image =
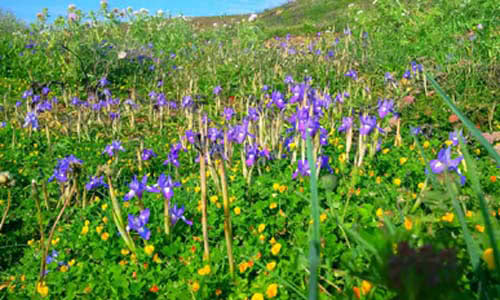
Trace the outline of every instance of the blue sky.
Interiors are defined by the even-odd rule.
[[[287,0],[108,0],[109,8],[125,8],[130,6],[137,10],[141,8],[146,8],[152,13],[156,12],[159,8],[174,15],[182,14],[188,16],[208,16],[228,14],[249,13],[258,12],[268,8],[274,7],[287,2]],[[90,10],[97,10],[99,7],[99,0],[48,0],[44,1],[36,0],[0,0],[0,8],[13,12],[19,18],[28,22],[33,22],[36,18],[36,13],[42,11],[43,8],[48,8],[50,16],[67,15],[67,8],[69,4],[74,4],[79,8],[87,12]]]

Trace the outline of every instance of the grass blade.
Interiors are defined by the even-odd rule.
[[[500,267],[500,256],[497,243],[494,232],[493,227],[488,211],[487,205],[480,185],[479,178],[475,163],[470,154],[462,138],[464,137],[458,136],[460,144],[465,160],[467,164],[468,170],[472,184],[473,189],[479,199],[480,207],[486,229],[487,234],[489,238],[491,246],[493,249],[494,258],[497,272],[500,272],[499,265]]]
[[[316,172],[316,166],[313,155],[313,148],[310,135],[307,135],[307,157],[309,164],[310,170],[311,208],[311,214],[313,221],[313,226],[312,235],[310,243],[309,255],[310,269],[309,292],[309,300],[313,300],[318,299],[318,269],[320,262],[320,242],[319,213],[319,207]]]
[[[436,90],[438,94],[442,97],[444,101],[450,108],[458,117],[464,124],[469,130],[474,137],[483,145],[491,156],[496,161],[497,165],[500,165],[500,156],[495,150],[491,144],[483,137],[481,133],[467,117],[453,104],[451,100],[442,89],[432,76],[427,73],[426,72],[426,76]]]

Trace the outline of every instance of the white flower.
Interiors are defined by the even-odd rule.
[[[124,59],[127,55],[128,54],[124,51],[120,51],[118,54],[118,58],[120,59]]]
[[[249,22],[252,22],[257,19],[257,14],[251,14],[248,19]]]
[[[158,16],[162,16],[164,13],[165,12],[161,9],[159,9],[158,11],[157,9],[156,15]]]
[[[76,9],[76,5],[74,4],[69,4],[68,6],[68,10],[72,10]]]

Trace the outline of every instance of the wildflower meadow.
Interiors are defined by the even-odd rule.
[[[500,30],[498,2],[490,0],[341,1],[297,0],[255,15],[190,18],[127,8],[113,8],[103,0],[98,11],[84,11],[70,4],[65,15],[48,20],[51,12],[43,9],[32,24],[23,24],[3,11],[0,15],[0,299],[402,299],[500,299],[500,101]]]

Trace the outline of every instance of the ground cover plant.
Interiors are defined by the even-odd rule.
[[[497,111],[499,84],[498,10],[494,1],[346,1],[298,1],[264,12],[255,23],[229,16],[225,25],[203,26],[194,20],[125,9],[113,9],[103,0],[99,12],[84,12],[70,5],[67,15],[47,24],[47,10],[28,28],[7,14],[0,25],[0,74],[0,299],[48,298],[53,299],[435,299],[499,299],[500,185],[500,117]]]

